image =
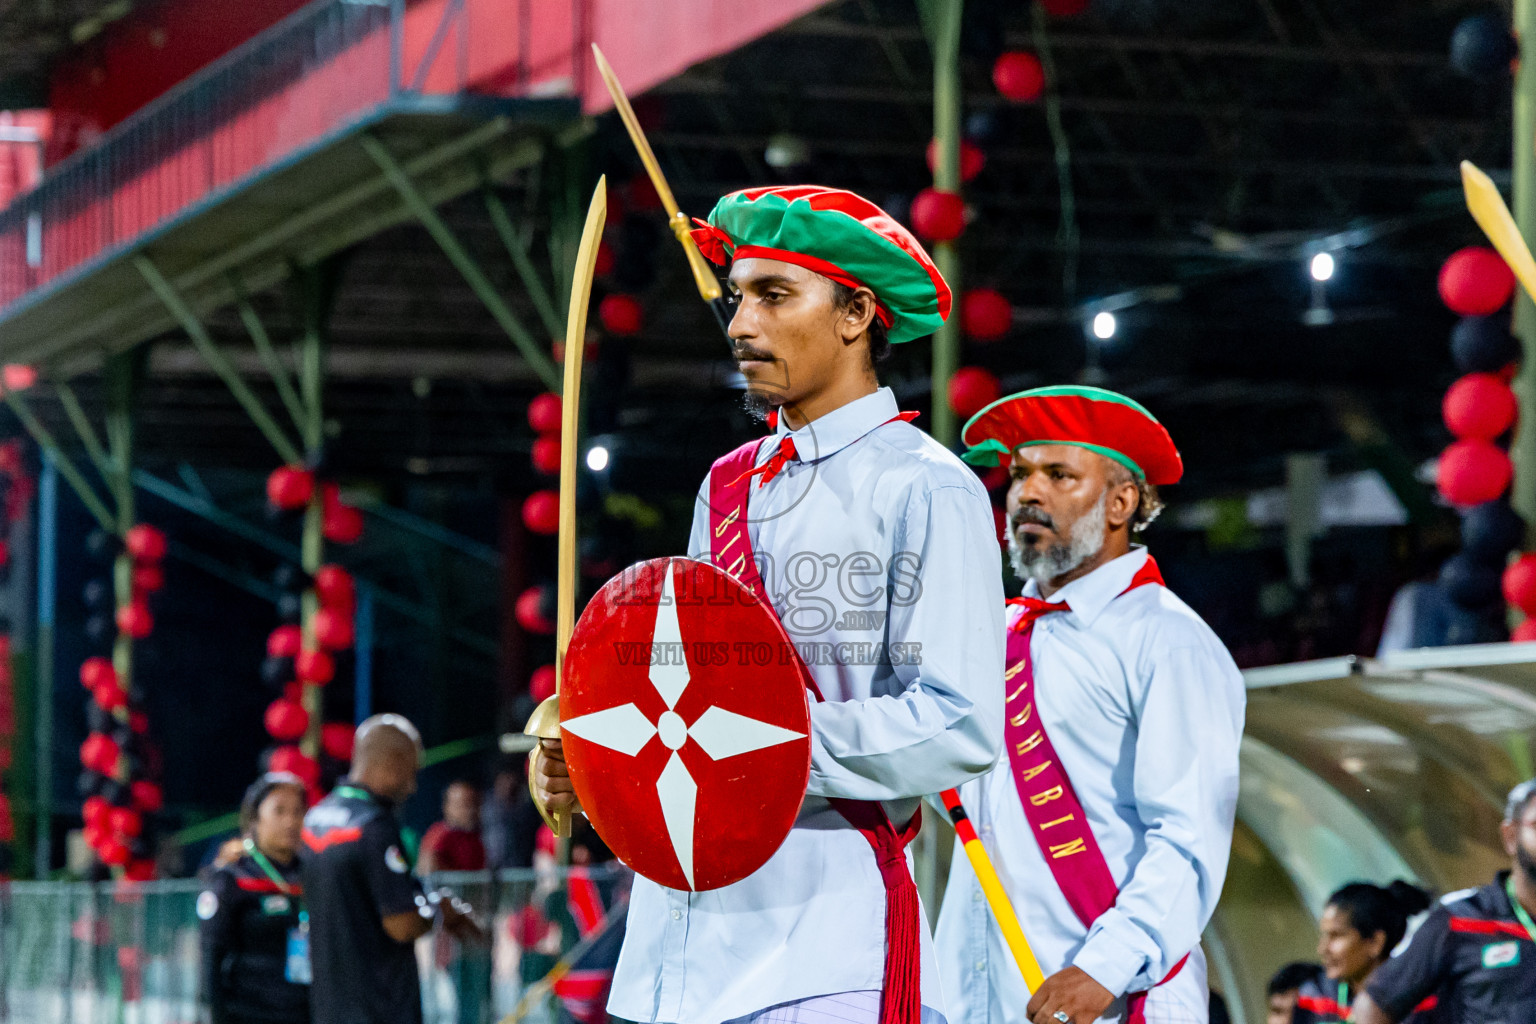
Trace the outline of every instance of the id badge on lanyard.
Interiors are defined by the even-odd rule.
[[[307,910],[300,906],[298,925],[290,930],[287,936],[284,978],[291,984],[311,985],[312,981],[308,917]],[[276,869],[250,838],[245,838],[243,847],[280,892],[296,898],[295,890],[284,880]]]
[[[308,985],[312,983],[312,971],[308,919],[307,911],[301,911],[299,925],[288,932],[285,971],[285,980],[294,984]]]

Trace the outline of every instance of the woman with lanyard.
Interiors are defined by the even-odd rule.
[[[1323,964],[1314,978],[1300,986],[1294,1014],[1294,1024],[1329,1024],[1351,1020],[1349,1010],[1352,1002],[1378,968],[1386,962],[1405,935],[1409,918],[1431,907],[1429,893],[1400,879],[1385,887],[1359,882],[1346,885],[1331,895],[1319,923],[1318,955]]]
[[[198,897],[197,912],[202,922],[202,953],[204,996],[210,1007],[213,1024],[308,1024],[310,970],[307,915],[303,907],[298,855],[307,794],[302,780],[289,773],[267,773],[247,790],[241,808],[243,856],[215,871],[209,888]]]

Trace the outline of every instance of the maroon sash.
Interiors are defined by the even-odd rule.
[[[830,798],[829,803],[866,839],[875,855],[886,894],[885,960],[879,1024],[917,1024],[921,1011],[919,899],[905,859],[905,847],[917,834],[922,815],[916,813],[908,825],[897,831],[878,802]],[[769,611],[774,611],[759,572],[747,527],[747,503],[753,478],[745,474],[753,468],[760,440],[751,441],[713,463],[710,478],[710,538],[712,562],[745,584]],[[796,661],[808,689],[818,701],[825,700],[807,666],[797,656]],[[911,420],[917,413],[902,413],[893,419]]]
[[[1004,740],[1021,804],[1049,869],[1071,908],[1087,929],[1115,904],[1119,890],[1088,823],[1087,817],[1040,721],[1035,715],[1035,684],[1030,648],[1035,621],[1045,614],[1069,609],[1065,603],[1051,604],[1031,598],[1018,598],[1008,602],[1025,608],[1007,632],[1005,684],[1007,717]],[[1146,584],[1165,585],[1156,562],[1150,556],[1121,595]],[[1145,991],[1128,994],[1127,1024],[1144,1024]],[[1186,954],[1158,984],[1164,984],[1178,973],[1187,959]]]

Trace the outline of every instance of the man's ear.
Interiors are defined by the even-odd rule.
[[[1500,826],[1500,834],[1506,854],[1512,858],[1515,856],[1517,850],[1519,825],[1511,821],[1505,819]]]
[[[1125,526],[1131,519],[1139,507],[1141,491],[1133,479],[1117,484],[1110,485],[1105,514],[1107,523],[1112,527],[1117,529]]]
[[[875,317],[876,302],[873,293],[869,288],[861,286],[855,292],[851,300],[846,307],[839,311],[839,332],[844,341],[850,343],[865,334]]]

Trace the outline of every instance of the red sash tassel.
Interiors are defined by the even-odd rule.
[[[833,798],[828,802],[867,840],[875,856],[886,895],[885,956],[879,1024],[918,1024],[921,1011],[921,925],[918,893],[907,864],[904,850],[921,826],[920,812],[901,830],[895,828],[878,802]],[[710,479],[710,538],[712,562],[745,584],[770,611],[774,611],[757,567],[747,526],[747,503],[754,462],[760,441],[751,441],[713,463]],[[808,668],[796,658],[803,680],[819,702],[824,699]],[[782,467],[783,443],[780,450],[759,471],[766,470],[763,484]],[[893,418],[910,422],[918,413],[904,412]]]

